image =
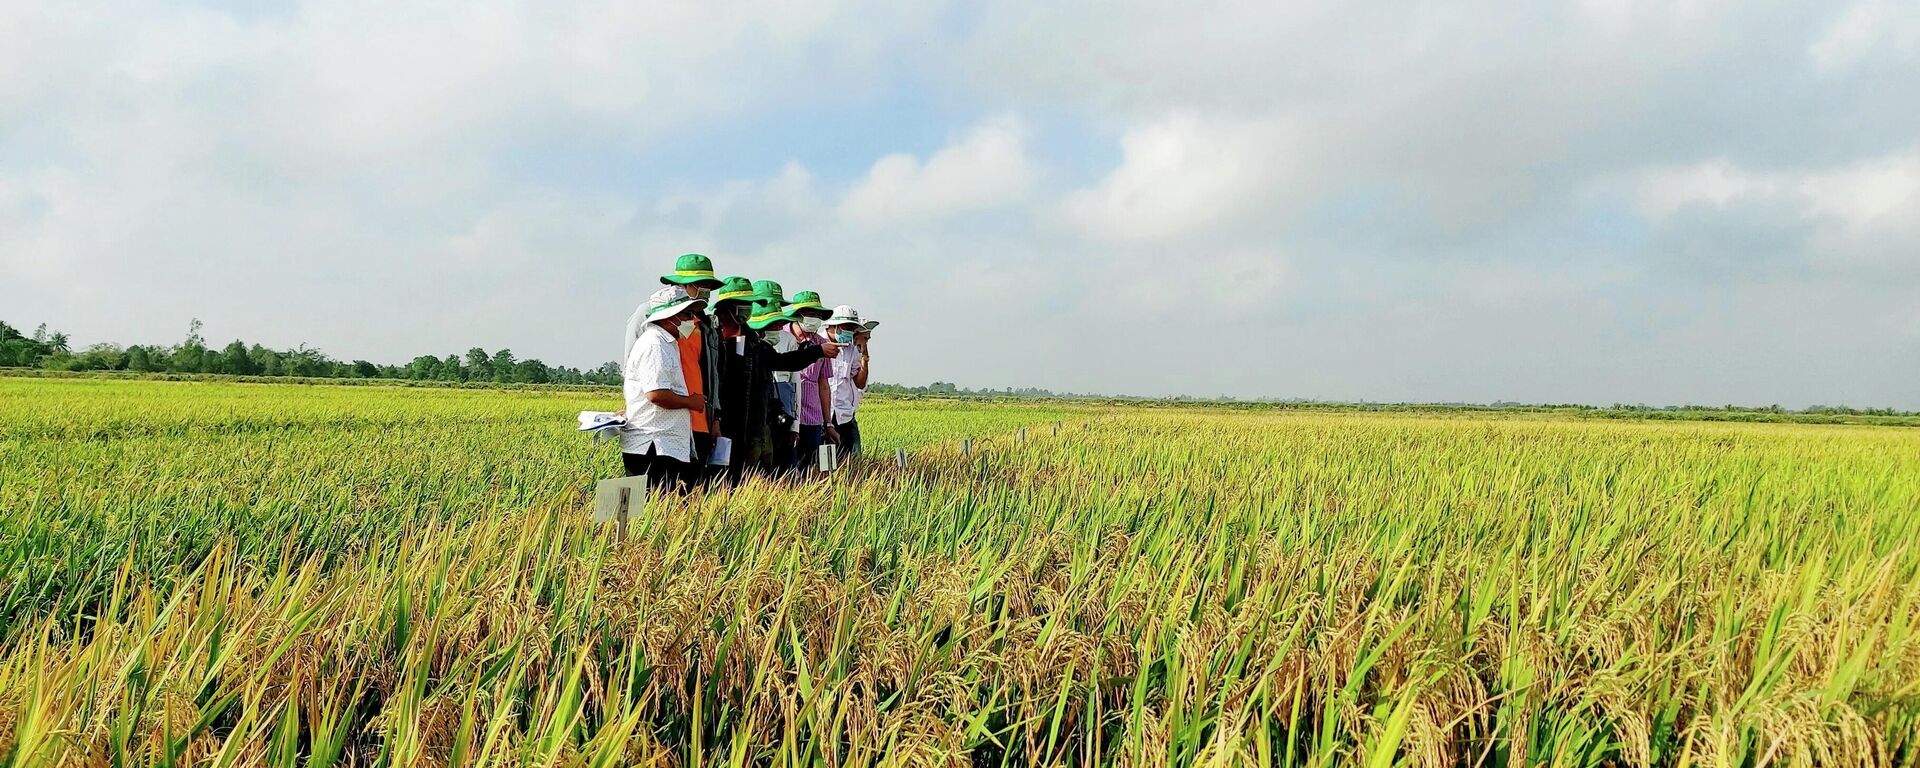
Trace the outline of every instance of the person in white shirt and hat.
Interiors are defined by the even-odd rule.
[[[706,301],[692,297],[682,285],[668,285],[650,296],[644,325],[630,345],[623,369],[626,422],[620,433],[624,469],[629,476],[646,475],[654,488],[683,485],[692,468],[693,454],[692,413],[705,410],[704,397],[690,395],[677,342],[695,331]]]
[[[868,332],[868,328],[856,309],[848,305],[838,305],[825,323],[831,341],[845,346],[840,355],[830,361],[829,389],[830,399],[826,423],[832,426],[839,439],[839,452],[845,456],[857,456],[861,448],[861,438],[856,416],[862,390],[867,386],[869,377],[869,357],[864,351],[860,336]]]

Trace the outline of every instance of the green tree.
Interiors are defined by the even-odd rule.
[[[514,380],[515,370],[515,358],[510,349],[504,348],[493,354],[491,361],[492,374],[491,379],[496,382],[509,382]]]
[[[422,355],[414,358],[405,368],[401,374],[406,378],[416,380],[433,380],[439,378],[441,363],[438,358],[430,355]]]
[[[170,353],[168,369],[175,372],[193,373],[203,371],[206,364],[207,351],[200,333],[202,322],[195,318],[190,321],[189,333],[185,341]]]
[[[486,352],[477,346],[467,351],[465,360],[466,364],[464,379],[469,381],[488,380],[492,378],[492,364]]]
[[[128,368],[133,371],[148,372],[160,370],[146,346],[142,345],[135,345],[128,348]]]
[[[551,379],[551,372],[547,365],[537,359],[529,359],[518,363],[515,367],[514,380],[523,383],[549,383]]]
[[[281,353],[258,344],[253,344],[248,351],[249,364],[259,375],[268,376],[277,376],[282,375]]]
[[[221,355],[224,372],[239,375],[260,375],[263,371],[254,361],[246,344],[237,339],[226,346]]]

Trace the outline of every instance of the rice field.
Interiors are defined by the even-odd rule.
[[[911,462],[849,465],[823,483],[764,484],[655,500],[623,539],[589,521],[591,481],[617,472],[616,449],[573,433],[575,411],[617,408],[616,394],[0,378],[0,765],[1028,766],[1916,765],[1920,740],[1920,430],[1878,427],[1589,421],[1508,415],[1386,415],[871,400],[861,413],[870,455],[910,449]]]

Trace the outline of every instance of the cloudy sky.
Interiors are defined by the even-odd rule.
[[[0,319],[27,328],[44,321],[84,342],[175,342],[197,316],[211,339],[316,345],[334,356],[396,362],[478,346],[588,366],[616,357],[621,322],[680,252],[709,253],[723,273],[775,279],[883,320],[874,348],[878,379],[1122,393],[1331,399],[1875,405],[1920,408],[1920,4],[1905,0],[1589,0],[1569,3],[1017,2],[559,2],[12,2],[0,6]]]

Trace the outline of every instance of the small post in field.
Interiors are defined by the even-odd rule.
[[[904,448],[896,448],[895,455],[895,460],[897,468],[901,469],[905,469],[907,465],[906,452]]]
[[[961,448],[963,456],[970,456],[971,452],[971,445],[972,441],[971,438],[966,438],[962,440]]]
[[[1060,430],[1061,426],[1061,422],[1057,421],[1053,425],[1052,435],[1056,437],[1059,435]]]
[[[1020,429],[1020,441],[1023,443],[1027,442],[1027,429],[1024,427]]]

